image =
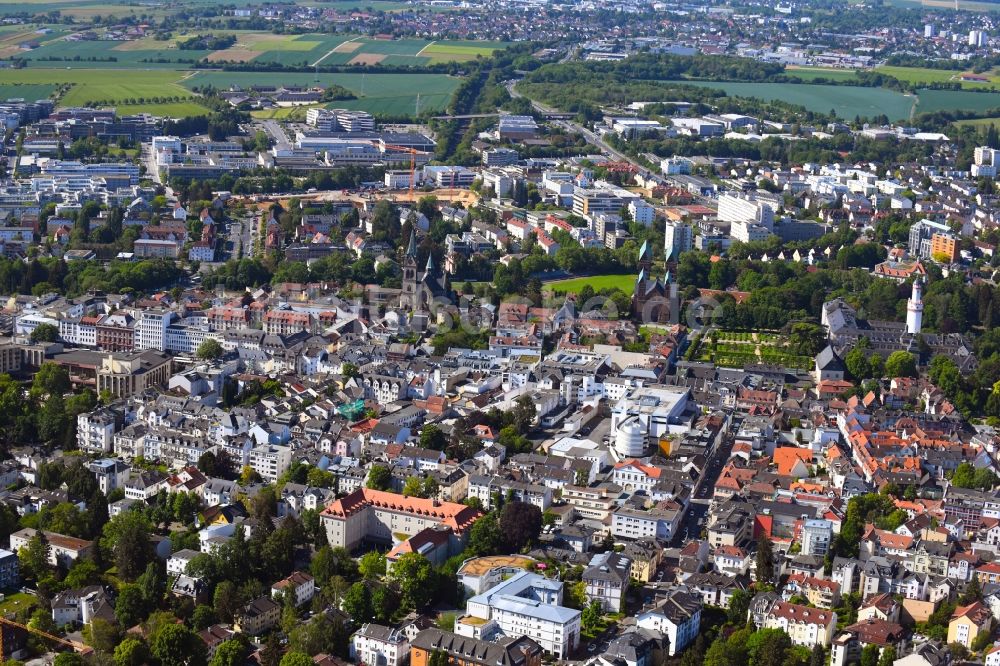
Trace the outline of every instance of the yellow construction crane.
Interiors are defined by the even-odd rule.
[[[423,152],[409,147],[394,145],[384,145],[384,150],[393,150],[408,153],[410,156],[410,168],[409,191],[409,198],[411,203],[413,203],[413,196],[415,184],[415,157],[419,154],[424,154]]]
[[[71,648],[83,655],[93,652],[92,648],[81,643],[60,637],[38,629],[33,628],[28,626],[0,616],[0,660],[5,661],[6,659],[4,655],[5,650],[3,632],[3,625],[11,626],[48,639],[52,641]]]

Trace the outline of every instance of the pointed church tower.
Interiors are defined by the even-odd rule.
[[[425,268],[423,279],[425,280],[429,279],[433,277],[435,273],[435,265],[433,261],[433,254],[429,252]]]
[[[408,247],[402,265],[402,289],[401,304],[414,309],[416,308],[416,288],[418,283],[417,270],[417,243],[415,230],[411,228],[411,233]]]

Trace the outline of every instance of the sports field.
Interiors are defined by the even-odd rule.
[[[631,293],[638,275],[631,274],[617,275],[618,274],[574,278],[543,283],[543,288],[566,293],[579,293],[586,285],[590,285],[596,292],[609,288],[616,288],[626,293]]]
[[[374,74],[352,73],[322,73],[316,74],[268,72],[203,72],[195,73],[184,80],[183,85],[191,88],[210,85],[220,89],[225,89],[232,85],[248,88],[255,85],[269,86],[274,85],[324,86],[339,85],[355,93],[359,99],[332,102],[330,107],[362,110],[377,114],[393,116],[413,114],[416,109],[418,94],[420,111],[436,111],[444,109],[462,79],[442,74]]]

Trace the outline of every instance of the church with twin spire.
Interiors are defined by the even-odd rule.
[[[662,280],[651,277],[652,259],[652,248],[646,240],[640,248],[637,265],[639,273],[634,286],[632,298],[632,317],[640,322],[665,324],[679,322],[680,302],[677,283],[672,280],[668,270]]]

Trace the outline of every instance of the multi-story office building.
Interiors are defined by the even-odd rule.
[[[166,348],[166,331],[174,316],[169,310],[161,309],[149,309],[138,312],[138,318],[135,328],[136,332],[135,339],[135,350],[154,349],[163,352]]]

